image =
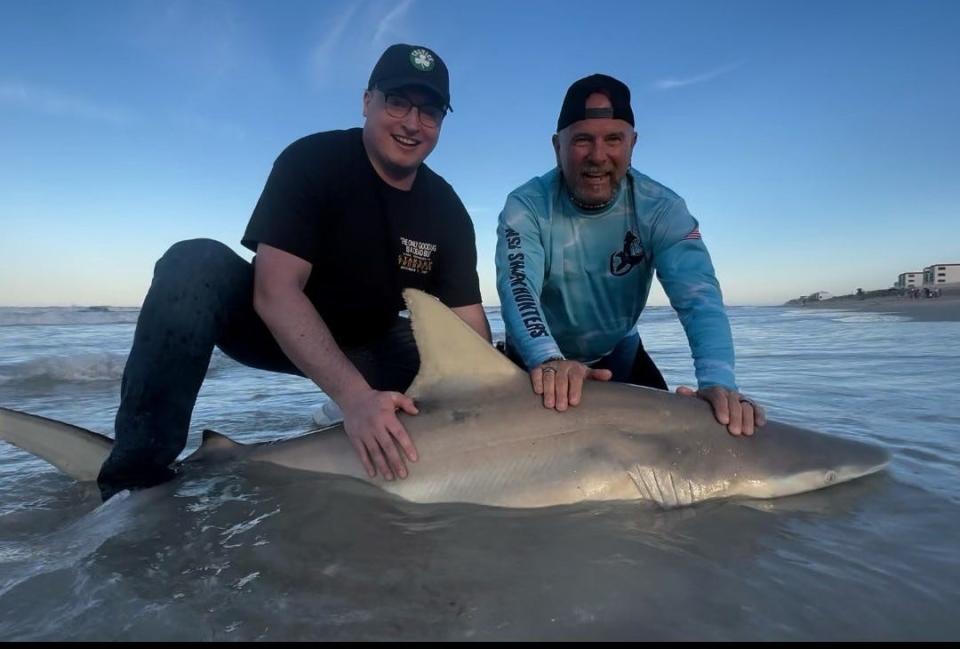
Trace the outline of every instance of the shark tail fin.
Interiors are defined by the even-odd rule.
[[[46,461],[67,475],[79,481],[96,481],[100,468],[112,449],[113,440],[103,435],[75,426],[58,421],[5,408],[0,408],[0,438],[17,447]]]
[[[402,293],[412,317],[412,327],[420,357],[420,370],[407,392],[411,398],[473,398],[479,393],[497,393],[516,390],[530,390],[529,376],[471,328],[468,324],[435,297],[421,291],[407,288]]]

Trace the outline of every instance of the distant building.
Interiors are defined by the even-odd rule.
[[[922,271],[901,273],[899,276],[895,286],[900,289],[919,287],[923,284],[924,272]]]
[[[923,287],[932,287],[943,284],[960,282],[960,263],[954,263],[950,264],[937,264],[926,267],[923,272]]]

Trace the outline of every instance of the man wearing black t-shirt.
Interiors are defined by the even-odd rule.
[[[124,488],[151,486],[175,475],[170,465],[185,446],[192,410],[215,345],[238,362],[261,369],[306,375],[343,409],[345,430],[369,476],[379,473],[389,480],[408,475],[404,459],[416,461],[416,449],[395,412],[417,413],[414,403],[403,394],[420,366],[408,319],[400,317],[402,288],[415,287],[435,295],[489,341],[491,333],[481,305],[472,222],[453,188],[423,163],[437,143],[442,122],[450,106],[448,72],[441,58],[425,47],[396,44],[387,49],[375,66],[363,98],[364,128],[318,133],[295,141],[278,156],[241,242],[257,254],[250,265],[223,244],[206,239],[176,243],[156,264],[153,282],[144,302],[124,375],[113,450],[101,469],[98,480],[104,499]]]

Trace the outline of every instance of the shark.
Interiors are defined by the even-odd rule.
[[[513,363],[436,298],[413,288],[403,291],[421,361],[419,372],[406,393],[418,404],[418,415],[399,414],[417,448],[420,460],[408,464],[409,477],[390,481],[366,474],[340,422],[295,437],[245,445],[215,431],[204,430],[200,447],[181,462],[185,464],[225,462],[265,462],[295,470],[341,475],[367,481],[401,498],[418,503],[464,502],[498,507],[533,508],[602,500],[639,500],[670,508],[724,498],[770,499],[813,491],[879,472],[889,464],[890,452],[875,444],[770,421],[752,436],[733,436],[716,420],[708,403],[697,398],[628,384],[594,381],[585,383],[581,404],[562,412],[542,407],[542,398],[533,392],[528,374]],[[113,444],[111,438],[63,422],[0,407],[0,438],[41,458],[78,481],[94,481]]]

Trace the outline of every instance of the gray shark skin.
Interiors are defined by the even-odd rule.
[[[266,462],[299,470],[345,475],[370,482],[391,493],[414,502],[463,502],[506,507],[542,507],[591,500],[643,500],[671,508],[712,499],[738,497],[768,499],[811,491],[878,472],[889,463],[889,453],[880,447],[771,421],[751,437],[732,437],[715,419],[709,405],[703,400],[625,384],[587,382],[581,404],[562,413],[543,408],[541,396],[533,394],[527,373],[517,368],[431,295],[410,289],[404,292],[421,356],[421,370],[407,394],[415,399],[420,412],[417,416],[399,415],[417,447],[420,461],[408,464],[410,477],[400,480],[369,479],[340,424],[283,440],[243,446],[213,431],[205,431],[202,445],[184,463],[235,461]],[[0,437],[46,460],[80,481],[94,479],[111,446],[109,438],[66,424],[0,408]]]

